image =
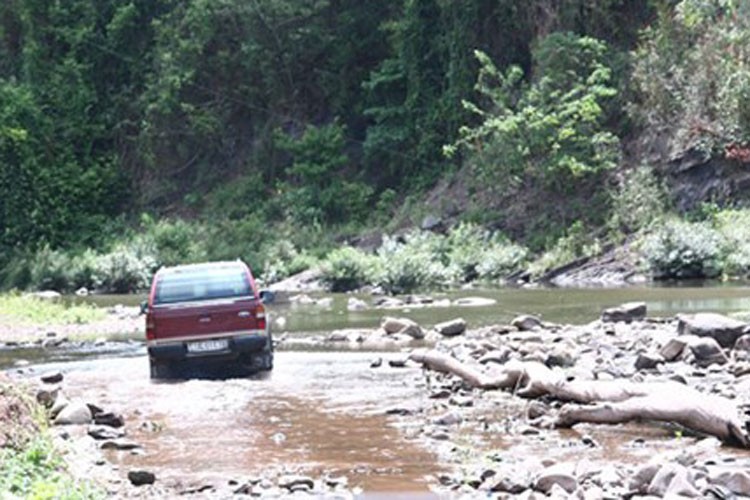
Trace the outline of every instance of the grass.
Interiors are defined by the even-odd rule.
[[[92,485],[74,480],[67,471],[60,452],[55,446],[49,433],[45,410],[23,390],[10,384],[0,384],[0,409],[10,409],[16,418],[8,418],[3,426],[3,431],[13,436],[12,446],[0,448],[0,498],[24,498],[37,500],[56,499],[90,499],[103,498],[103,494]]]
[[[104,319],[107,315],[104,310],[91,305],[71,305],[12,293],[10,294],[0,295],[0,315],[25,323],[36,324],[86,324]]]

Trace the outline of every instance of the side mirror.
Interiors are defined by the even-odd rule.
[[[140,307],[140,314],[147,314],[148,310],[148,300],[141,302]]]
[[[261,301],[265,304],[269,304],[274,302],[275,298],[275,293],[270,290],[261,290],[259,294],[260,298]]]

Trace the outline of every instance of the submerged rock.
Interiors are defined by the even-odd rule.
[[[646,316],[647,312],[647,305],[643,302],[633,302],[620,305],[621,306],[606,309],[602,312],[601,319],[604,322],[630,322],[643,320]]]
[[[421,327],[417,323],[410,319],[406,318],[402,318],[384,317],[381,323],[381,327],[388,335],[397,334],[407,335],[418,340],[424,338],[424,333]]]

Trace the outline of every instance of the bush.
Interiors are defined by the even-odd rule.
[[[371,283],[376,279],[378,264],[377,258],[351,247],[344,247],[332,251],[327,257],[322,268],[322,280],[332,292],[342,292],[354,290]]]
[[[644,238],[640,246],[642,254],[655,279],[680,279],[715,278],[721,273],[722,261],[725,251],[725,243],[720,233],[706,223],[691,223],[678,220],[669,220],[657,228]]]
[[[750,209],[740,210],[736,209],[720,211],[714,215],[714,225],[725,241],[727,246],[726,256],[724,260],[724,273],[733,276],[746,276],[750,275]]]
[[[558,239],[552,248],[542,254],[536,261],[531,264],[530,269],[532,275],[537,276],[541,275],[546,272],[572,262],[577,259],[587,257],[591,257],[601,252],[601,244],[599,240],[586,231],[586,227],[579,221],[575,221],[566,231],[565,235]]]
[[[479,278],[488,281],[495,281],[505,278],[511,274],[520,270],[526,261],[528,254],[527,249],[519,245],[513,244],[509,242],[503,242],[494,244],[485,250],[481,261],[476,268]]]
[[[152,274],[158,264],[153,256],[142,252],[135,246],[120,245],[112,251],[97,258],[96,271],[98,288],[102,291],[113,293],[130,293],[148,288]]]
[[[280,239],[264,247],[263,252],[266,257],[261,277],[262,281],[266,283],[272,283],[306,270],[316,265],[317,259],[313,256],[303,252],[301,253],[288,239]]]
[[[661,221],[665,216],[667,206],[666,202],[667,196],[666,190],[650,167],[640,167],[628,173],[618,191],[613,194],[612,214],[610,222],[612,229],[629,233],[637,232]]]
[[[403,242],[387,237],[377,253],[382,266],[377,282],[387,293],[394,294],[410,293],[417,290],[437,288],[453,282],[452,276],[446,261],[447,250],[444,237],[425,232],[417,232],[406,236]]]

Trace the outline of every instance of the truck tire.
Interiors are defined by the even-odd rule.
[[[167,362],[150,360],[150,377],[152,380],[163,379],[169,378],[171,372],[169,364]]]

